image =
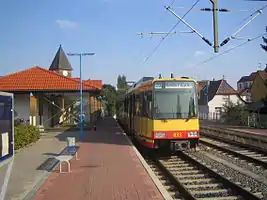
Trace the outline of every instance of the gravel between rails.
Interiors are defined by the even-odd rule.
[[[200,160],[208,165],[213,169],[216,169],[218,173],[222,174],[226,177],[230,177],[233,182],[238,183],[244,188],[249,188],[251,192],[256,193],[256,192],[263,193],[261,194],[265,197],[262,199],[267,199],[267,185],[260,183],[256,181],[252,178],[248,177],[247,176],[243,174],[212,159],[206,156],[204,152],[198,151],[200,152],[191,152],[190,155],[194,157],[196,159]]]

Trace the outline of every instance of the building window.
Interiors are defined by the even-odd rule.
[[[224,95],[223,98],[222,98],[225,103],[228,103],[230,100],[230,95]]]
[[[243,88],[243,83],[239,83],[238,86],[239,87],[238,90],[242,90]]]
[[[215,113],[221,113],[222,111],[222,107],[215,107]]]

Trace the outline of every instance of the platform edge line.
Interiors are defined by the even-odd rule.
[[[157,188],[160,193],[161,193],[162,197],[166,200],[174,200],[167,191],[155,174],[151,169],[147,163],[139,152],[133,144],[132,142],[122,128],[118,122],[118,124],[121,130],[129,143],[136,154],[136,155],[143,166],[147,172],[149,176]]]

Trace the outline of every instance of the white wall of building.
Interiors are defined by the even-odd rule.
[[[15,119],[19,118],[23,118],[25,120],[29,120],[30,112],[30,95],[28,94],[14,94],[14,110],[16,111],[17,117],[16,115]]]
[[[218,112],[219,109],[222,108],[225,103],[225,102],[229,102],[230,101],[235,104],[236,104],[241,101],[240,100],[238,96],[236,95],[215,95],[213,99],[208,103],[209,108],[209,112]]]
[[[220,118],[220,114],[223,110],[223,109],[225,102],[229,102],[230,101],[235,104],[240,103],[242,104],[243,103],[238,96],[233,94],[234,95],[215,95],[213,99],[208,103],[208,107],[204,105],[200,105],[199,108],[199,117],[202,119],[218,119]]]

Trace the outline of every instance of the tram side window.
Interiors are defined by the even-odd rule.
[[[150,91],[148,91],[144,93],[143,105],[142,110],[143,108],[143,116],[146,117],[152,118],[152,92]]]
[[[152,93],[153,92],[149,91],[147,93],[147,107],[148,117],[151,118],[152,118]]]
[[[143,105],[142,109],[143,111],[143,115],[144,117],[148,117],[148,106],[147,102],[148,102],[147,96],[147,92],[144,92],[143,95],[144,96],[143,101]]]
[[[140,98],[140,94],[136,95],[135,96],[135,114],[136,116],[140,116],[141,115],[141,111]]]
[[[141,117],[145,116],[145,109],[144,111],[145,103],[144,104],[145,99],[144,92],[141,92],[140,95],[140,115]]]
[[[130,117],[134,114],[132,113],[133,111],[132,100],[132,96],[128,96],[127,103],[127,111],[128,117]]]

